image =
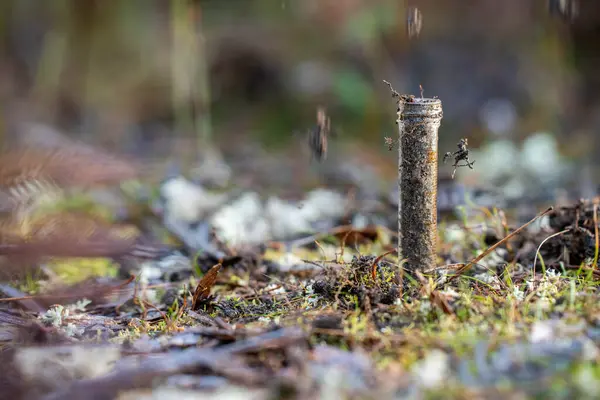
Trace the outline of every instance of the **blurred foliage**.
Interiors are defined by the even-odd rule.
[[[48,262],[47,266],[56,274],[59,281],[68,284],[72,284],[80,282],[93,277],[116,277],[118,269],[115,263],[109,259],[98,258],[92,259],[67,258],[65,259],[55,259]]]
[[[469,136],[474,146],[488,139],[490,133],[480,118],[481,108],[489,99],[506,99],[517,108],[518,120],[511,133],[518,140],[537,130],[560,131],[559,118],[570,111],[568,103],[577,97],[578,82],[565,25],[548,15],[543,2],[447,1],[422,0],[414,4],[421,9],[424,22],[420,36],[410,40],[406,32],[406,7],[410,2],[394,0],[307,0],[303,1],[227,0],[170,0],[59,0],[48,2],[29,0],[4,0],[0,5],[0,100],[3,105],[3,131],[10,133],[16,119],[38,119],[107,146],[160,155],[176,154],[181,157],[194,157],[195,149],[209,148],[212,144],[235,149],[256,138],[272,149],[292,144],[291,133],[312,126],[317,105],[328,106],[334,122],[344,131],[344,139],[364,141],[379,152],[384,152],[383,137],[395,131],[393,105],[382,79],[390,80],[398,90],[418,94],[421,83],[427,96],[439,96],[445,104],[441,146],[452,146],[458,137]]]

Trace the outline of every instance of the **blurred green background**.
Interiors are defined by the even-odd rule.
[[[397,136],[394,104],[382,79],[390,81],[398,91],[418,95],[421,84],[427,97],[439,96],[444,105],[444,117],[440,133],[440,154],[454,150],[458,139],[465,136],[474,150],[499,139],[517,148],[534,133],[547,132],[554,142],[547,148],[560,153],[546,162],[565,161],[588,166],[588,181],[596,182],[597,132],[599,128],[597,82],[599,4],[583,1],[577,17],[569,20],[560,10],[568,2],[505,0],[210,0],[3,0],[0,5],[0,100],[2,104],[2,132],[5,138],[19,136],[21,121],[38,122],[92,143],[142,156],[195,160],[199,151],[214,145],[232,160],[254,145],[261,145],[268,154],[283,153],[289,158],[300,157],[297,134],[315,125],[316,106],[326,106],[339,135],[329,146],[335,160],[357,153],[383,176],[393,178],[396,168],[396,153],[387,151],[383,136]],[[410,38],[407,32],[407,11],[416,6],[423,16],[420,35]],[[467,183],[491,180],[485,154],[475,173],[458,175]]]

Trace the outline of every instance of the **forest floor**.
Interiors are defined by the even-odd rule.
[[[235,251],[221,243],[214,243],[225,255],[217,258],[204,252],[166,257],[154,277],[122,270],[123,266],[103,259],[54,261],[44,267],[45,275],[35,275],[1,286],[5,296],[0,316],[4,346],[1,381],[3,395],[15,398],[73,399],[82,398],[108,399],[229,398],[332,398],[596,398],[600,392],[600,371],[598,365],[600,334],[597,200],[554,209],[517,233],[501,210],[476,209],[461,219],[439,223],[438,267],[417,273],[407,270],[395,254],[396,235],[391,226],[338,226],[294,242],[270,241]],[[192,260],[190,270],[176,269],[180,258]]]

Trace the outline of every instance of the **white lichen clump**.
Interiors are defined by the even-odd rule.
[[[550,268],[542,277],[539,282],[536,282],[531,278],[526,281],[527,291],[535,293],[534,296],[538,297],[538,307],[546,308],[555,302],[555,296],[559,293],[559,289],[557,285],[562,274]]]

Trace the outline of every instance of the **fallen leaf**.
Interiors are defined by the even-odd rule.
[[[205,300],[210,295],[211,287],[215,284],[219,270],[220,270],[222,265],[220,263],[213,266],[202,278],[198,284],[194,293],[193,297],[192,306],[192,310],[196,310],[196,307],[200,301]]]

